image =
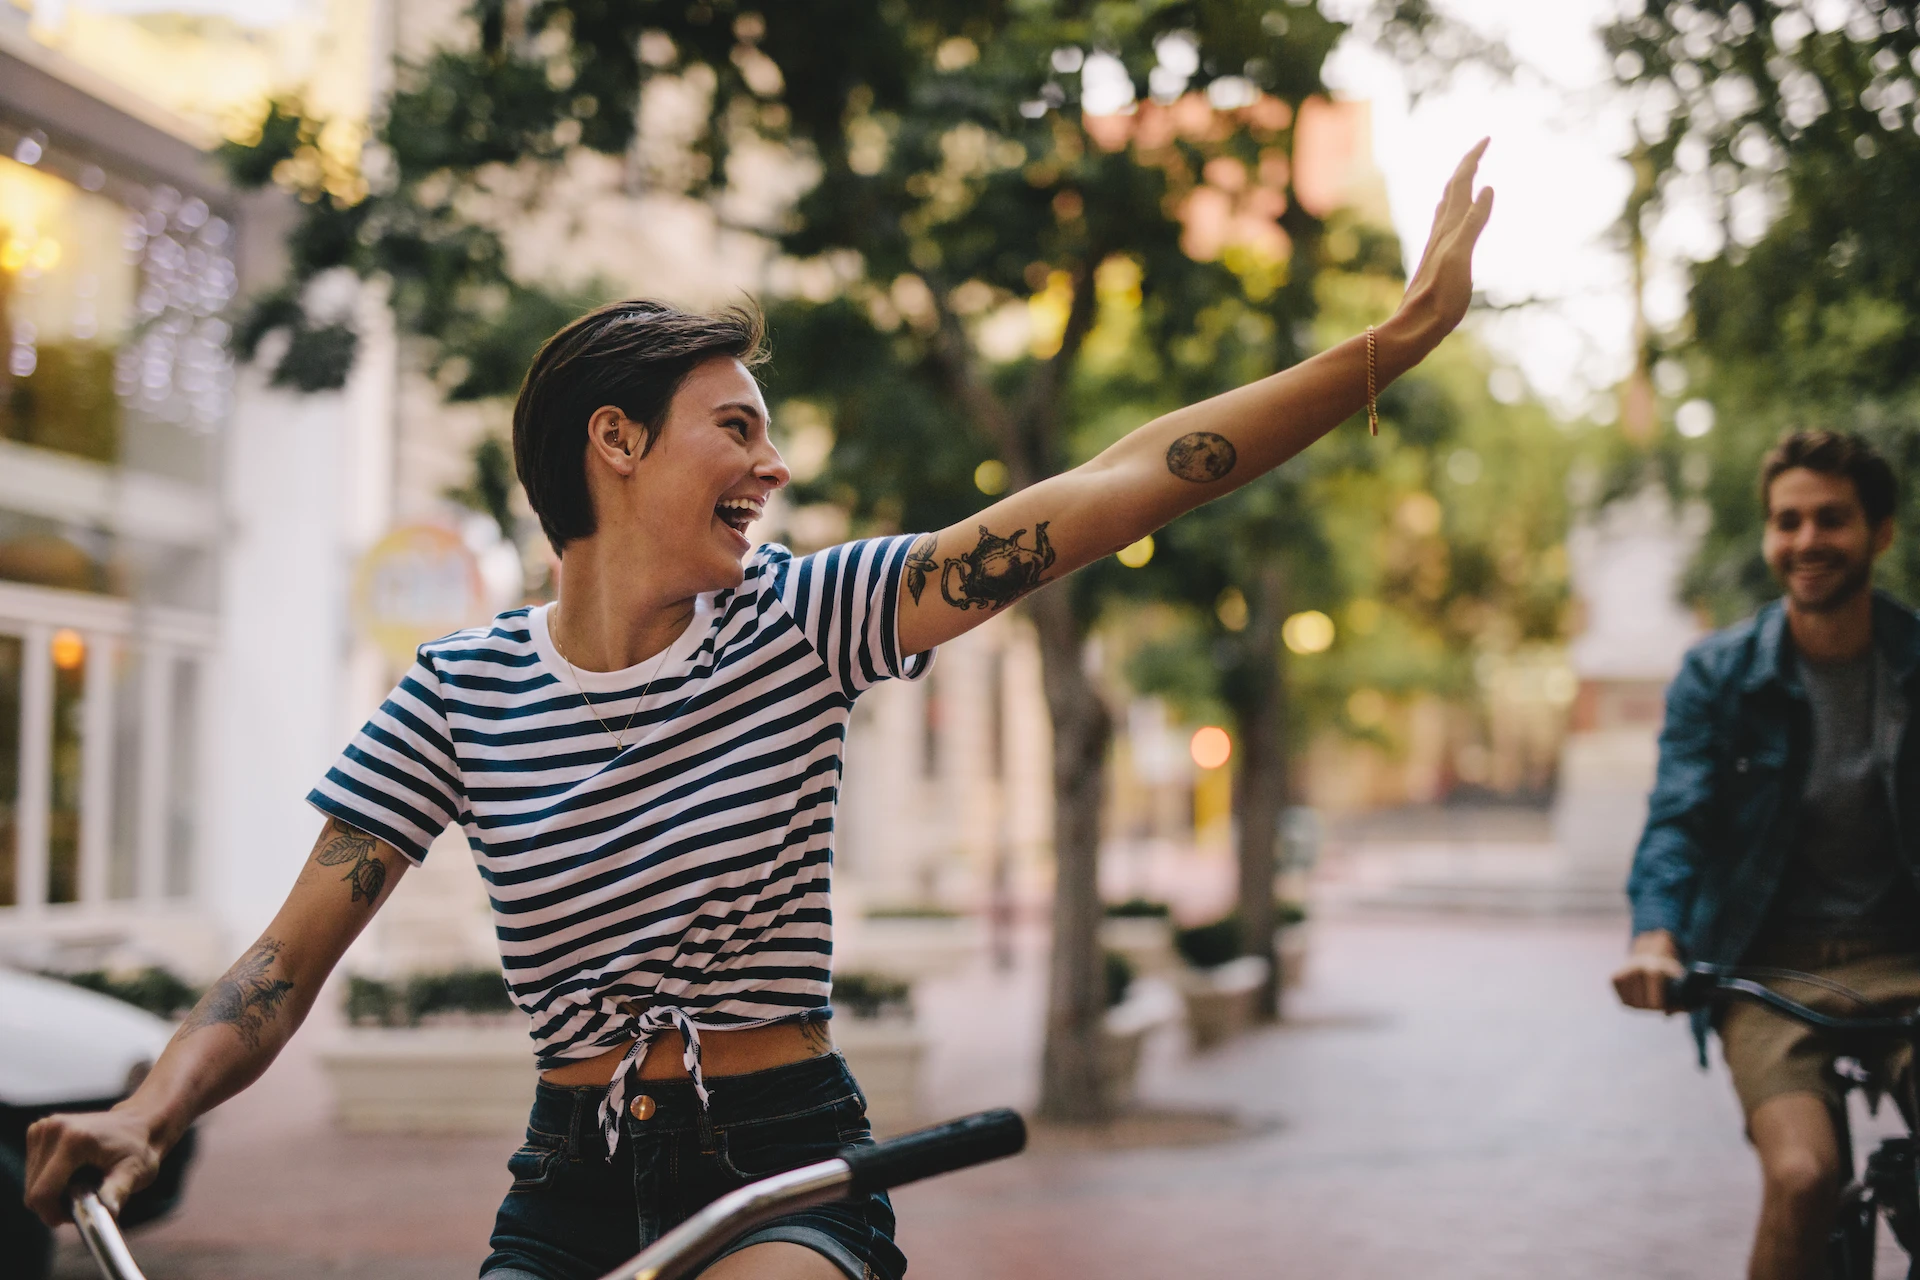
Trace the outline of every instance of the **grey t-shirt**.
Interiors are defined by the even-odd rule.
[[[1824,664],[1799,659],[1799,671],[1812,713],[1812,754],[1802,798],[1800,824],[1776,903],[1783,922],[1844,932],[1849,925],[1865,925],[1885,902],[1901,873],[1875,745],[1876,656],[1872,651],[1853,661]]]

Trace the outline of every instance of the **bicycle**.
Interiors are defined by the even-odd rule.
[[[815,1205],[864,1195],[1017,1154],[1026,1147],[1026,1126],[1018,1113],[1000,1109],[978,1113],[871,1145],[845,1147],[838,1156],[757,1180],[720,1197],[603,1278],[607,1280],[672,1280],[691,1275],[732,1240],[769,1220]],[[78,1187],[69,1193],[73,1219],[105,1280],[145,1280],[113,1218],[92,1187]]]
[[[1920,1178],[1915,1175],[1920,1142],[1913,1125],[1920,1112],[1920,1085],[1916,1085],[1916,1071],[1911,1064],[1906,1074],[1904,1104],[1898,1106],[1909,1133],[1884,1139],[1866,1159],[1864,1170],[1856,1169],[1844,1107],[1834,1116],[1844,1165],[1854,1175],[1843,1190],[1840,1208],[1828,1245],[1829,1270],[1835,1280],[1872,1280],[1878,1220],[1884,1215],[1897,1243],[1909,1256],[1908,1280],[1920,1280]],[[1689,1010],[1703,1008],[1721,998],[1736,997],[1752,1000],[1796,1020],[1833,1034],[1841,1057],[1856,1059],[1840,1073],[1849,1090],[1877,1084],[1859,1064],[1866,1052],[1904,1038],[1920,1064],[1920,1013],[1843,1018],[1810,1008],[1765,985],[1754,975],[1814,982],[1823,986],[1836,986],[1809,975],[1783,970],[1741,970],[1733,966],[1697,964],[1689,966],[1685,976],[1668,984],[1669,1007]]]

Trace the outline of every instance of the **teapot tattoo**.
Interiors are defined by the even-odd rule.
[[[1048,522],[1037,523],[1031,547],[1020,544],[1027,531],[1024,527],[1006,538],[993,534],[982,524],[975,549],[963,556],[949,557],[937,565],[933,554],[936,544],[935,535],[925,535],[912,546],[907,561],[909,590],[917,604],[928,576],[938,569],[941,594],[950,605],[965,610],[977,607],[991,611],[1004,607],[1043,584],[1043,573],[1055,563],[1056,556],[1047,534]]]

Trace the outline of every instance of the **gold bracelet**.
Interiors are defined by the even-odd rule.
[[[1377,342],[1375,326],[1369,325],[1366,330],[1366,354],[1367,412],[1370,432],[1371,436],[1377,437],[1379,423],[1377,403]]]

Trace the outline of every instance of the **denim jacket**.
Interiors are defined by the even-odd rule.
[[[1791,654],[1784,606],[1776,600],[1749,620],[1711,635],[1690,650],[1668,690],[1656,780],[1627,885],[1634,933],[1668,929],[1688,962],[1737,963],[1756,937],[1781,881],[1796,827],[1811,751],[1811,712]],[[1885,593],[1874,593],[1872,623],[1877,673],[1875,746],[1899,855],[1920,884],[1920,755],[1908,742],[1920,665],[1920,617]]]

